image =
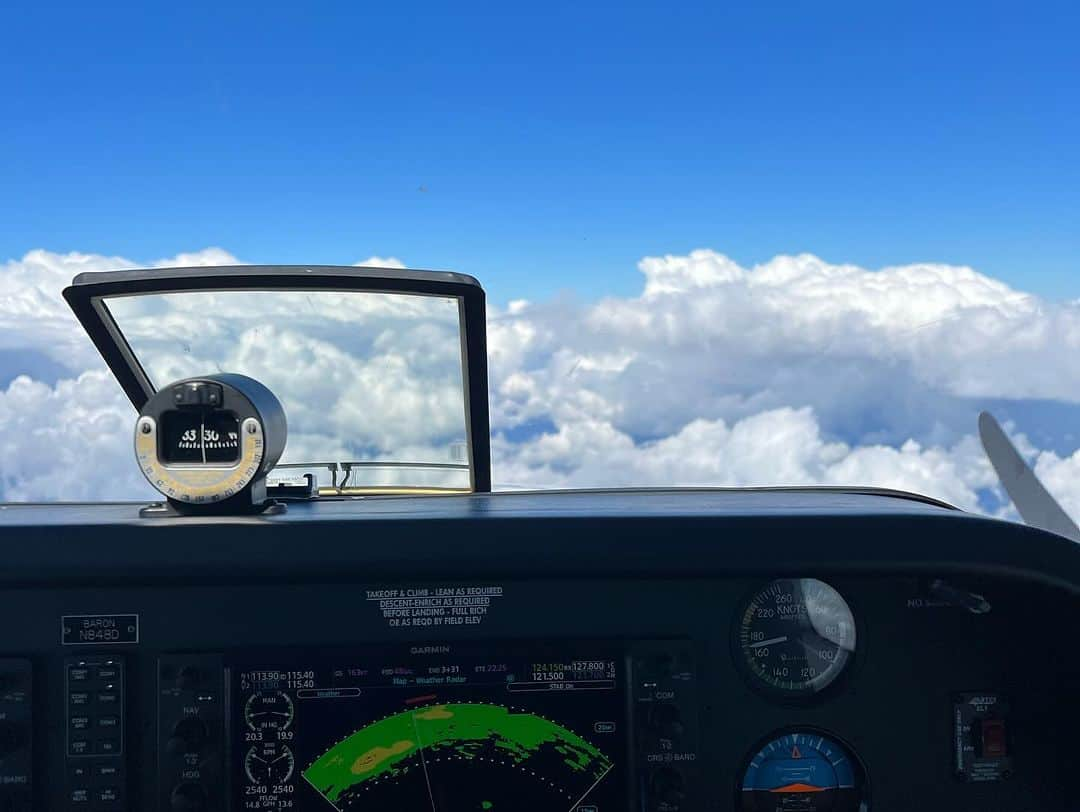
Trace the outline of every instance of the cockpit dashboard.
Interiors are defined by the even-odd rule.
[[[1080,558],[1073,543],[1028,527],[971,515],[901,494],[833,490],[631,491],[327,499],[291,504],[280,514],[246,516],[140,516],[140,505],[5,505],[0,511],[0,616],[6,618],[0,664],[0,808],[8,810],[433,810],[563,810],[567,812],[725,810],[1066,810],[1080,662],[1068,631],[1076,621]]]

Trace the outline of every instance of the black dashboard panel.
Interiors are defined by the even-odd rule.
[[[506,809],[508,795],[482,793],[489,775],[480,759],[512,753],[506,769],[537,767],[554,798],[583,787],[587,795],[560,808],[584,812],[742,809],[744,775],[757,753],[784,735],[804,750],[826,740],[851,755],[871,810],[1070,810],[1068,745],[1079,721],[1080,660],[1069,631],[1077,621],[1080,554],[1070,542],[1024,527],[887,495],[807,492],[633,492],[396,498],[292,504],[284,515],[237,519],[139,518],[137,505],[0,507],[0,617],[6,618],[0,640],[0,746],[0,809],[334,809],[327,786],[313,788],[321,731],[328,752],[357,727],[390,718],[413,699],[426,709],[420,743],[445,732],[441,717],[455,711],[485,732],[452,750],[471,772],[428,773],[421,800],[449,792],[439,809]],[[843,596],[855,618],[858,642],[841,678],[819,696],[785,699],[761,690],[738,665],[738,619],[749,598],[778,577],[822,579]],[[522,694],[511,703],[533,732],[508,744],[483,725],[498,728],[493,673]],[[345,744],[354,777],[382,768],[410,738],[389,736],[386,745]],[[274,788],[291,753],[293,790],[246,793],[251,748],[253,772]],[[288,733],[244,715],[253,701],[257,720],[300,704]],[[514,749],[525,739],[547,752],[524,762]],[[518,808],[558,808],[533,792]],[[338,703],[339,711],[304,711],[316,702]],[[573,768],[550,760],[551,747],[573,762]],[[602,792],[588,788],[585,775],[601,776]],[[392,780],[411,782],[402,760]],[[951,599],[981,595],[987,606]]]

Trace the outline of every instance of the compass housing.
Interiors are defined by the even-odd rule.
[[[150,484],[165,496],[173,510],[179,513],[257,511],[267,507],[266,477],[284,451],[287,435],[287,421],[282,405],[269,389],[250,377],[236,374],[218,374],[185,379],[167,385],[153,395],[141,410],[135,426],[134,447],[138,465]]]

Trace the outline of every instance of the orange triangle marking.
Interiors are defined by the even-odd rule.
[[[796,744],[792,750],[792,755],[791,753],[793,759],[800,759],[802,756],[801,752]]]
[[[780,787],[769,790],[773,793],[813,793],[826,791],[826,788],[800,783],[795,783]]]

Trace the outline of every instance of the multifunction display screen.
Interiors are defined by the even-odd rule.
[[[262,655],[231,664],[234,808],[249,810],[364,810],[368,812],[592,812],[627,808],[624,773],[626,696],[621,655],[612,647],[570,644],[554,648],[533,644],[485,645],[434,644],[354,648],[335,653]]]

